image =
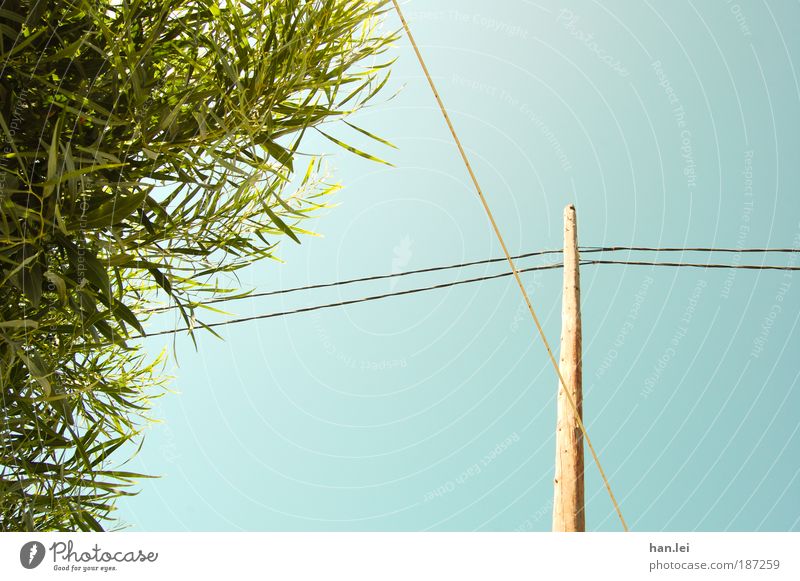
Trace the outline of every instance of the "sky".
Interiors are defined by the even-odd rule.
[[[155,401],[143,448],[126,468],[161,476],[141,483],[139,495],[118,502],[118,519],[135,531],[543,531],[551,529],[557,379],[514,282],[507,277],[424,293],[225,327],[222,340],[201,333],[196,350],[185,336],[178,337],[166,370],[173,378],[169,392]],[[785,2],[657,2],[408,0],[402,6],[512,254],[562,247],[562,208],[576,204],[580,246],[711,247],[800,247],[800,86],[794,61],[800,56],[800,4]],[[800,275],[792,272],[597,265],[582,267],[584,422],[632,531],[800,531],[799,427]],[[385,94],[352,120],[398,145],[394,151],[339,125],[330,129],[337,137],[392,162],[394,168],[366,161],[312,135],[303,145],[308,152],[327,153],[332,176],[344,185],[331,207],[304,225],[321,235],[279,245],[280,262],[263,263],[241,273],[241,286],[265,291],[503,256],[407,40],[402,36],[390,53],[397,58]],[[509,268],[501,263],[241,301],[227,306],[232,316],[257,315],[503,272]],[[549,270],[522,275],[550,343],[557,348],[561,324],[561,271]],[[797,265],[797,255],[663,254],[617,252],[604,259]],[[586,529],[622,530],[596,467],[586,455]],[[146,339],[149,353],[173,349],[171,338]],[[179,324],[168,314],[150,323],[153,331]],[[520,261],[520,268],[550,262],[548,256]],[[390,13],[384,27],[396,31],[401,23]]]

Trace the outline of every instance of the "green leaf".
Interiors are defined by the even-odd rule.
[[[345,120],[344,123],[350,127],[374,140],[393,148],[397,150],[397,146],[392,143],[369,132],[361,128],[350,123]]]
[[[260,144],[267,150],[270,155],[291,172],[293,172],[293,152],[291,152],[270,140],[268,140]]]
[[[31,376],[42,388],[47,397],[52,393],[52,389],[45,366],[35,347],[29,347],[29,352],[27,353],[21,347],[17,347],[17,355],[25,364]]]
[[[67,297],[66,284],[64,280],[61,276],[54,272],[48,270],[44,273],[44,277],[54,286],[59,297],[63,305],[67,303]]]
[[[43,182],[43,186],[52,190],[52,186],[56,185],[75,178],[89,174],[98,172],[109,169],[123,167],[127,164],[117,163],[113,163],[90,165],[82,167],[66,172],[57,172],[57,164],[52,169],[52,174],[50,166],[51,160],[55,159],[54,165],[57,161],[57,156],[51,155],[48,160],[48,172],[47,181]]]
[[[135,210],[141,207],[148,194],[148,190],[143,190],[124,196],[115,196],[110,200],[103,203],[97,208],[86,213],[81,222],[84,227],[92,228],[99,227],[108,227],[120,222],[131,215]]]
[[[64,117],[59,117],[58,121],[56,122],[52,137],[48,156],[47,169],[47,181],[43,188],[43,197],[46,198],[50,195],[53,190],[53,183],[49,183],[56,177],[58,170],[58,143],[61,127],[61,122]]]
[[[84,510],[81,514],[83,519],[89,526],[92,531],[99,532],[104,532],[104,530],[100,523],[93,516],[90,511]]]
[[[23,269],[21,273],[22,275],[22,290],[31,302],[34,307],[38,307],[40,303],[42,294],[42,270],[39,261],[33,263],[28,267]]]
[[[87,249],[80,255],[78,259],[85,267],[84,271],[86,279],[91,283],[108,298],[111,296],[110,283],[108,272],[105,266]]]
[[[120,320],[132,326],[143,336],[145,335],[145,331],[135,315],[125,304],[118,300],[114,299],[114,307],[113,311],[115,316]]]
[[[292,230],[268,205],[264,206],[265,213],[266,212],[274,224],[282,231],[299,244],[300,240]]]
[[[28,319],[13,319],[15,320],[4,321],[0,322],[0,328],[18,328],[34,330],[38,328],[39,325],[37,321]]]
[[[14,43],[13,48],[7,52],[0,52],[0,61],[7,62],[10,58],[26,49],[36,39],[47,30],[45,27],[39,29],[19,43]]]
[[[148,270],[154,278],[157,284],[161,287],[166,291],[168,295],[173,296],[173,290],[172,285],[168,277],[163,274],[159,269],[155,268],[148,268]]]
[[[321,134],[334,143],[355,154],[366,159],[390,166],[395,167],[394,165],[388,162],[362,151],[343,142],[333,137],[321,130],[317,129]]]
[[[233,282],[237,271],[265,258],[276,261],[275,245],[302,238],[302,221],[327,204],[321,199],[336,188],[323,179],[319,161],[293,176],[308,129],[341,120],[368,101],[387,78],[372,64],[393,37],[377,31],[374,18],[387,6],[384,2],[326,1],[248,2],[134,0],[109,2],[28,2],[0,8],[0,53],[5,67],[0,85],[0,136],[6,145],[0,156],[0,179],[5,185],[0,211],[0,292],[5,296],[0,335],[0,384],[6,395],[1,433],[0,530],[97,531],[111,522],[115,502],[142,476],[119,470],[139,443],[151,402],[165,383],[162,358],[150,359],[140,340],[126,346],[127,335],[141,335],[148,308],[167,293],[195,339],[198,332],[220,336],[210,325],[194,318],[210,299],[242,295]]]

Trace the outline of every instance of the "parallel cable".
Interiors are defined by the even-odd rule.
[[[318,305],[291,310],[257,315],[229,320],[222,322],[199,325],[203,327],[218,327],[255,320],[272,318],[372,301],[462,285],[513,276],[513,272],[504,272],[497,274],[460,280],[423,287],[370,296],[362,298]],[[647,262],[592,260],[580,260],[580,266],[586,266],[612,264],[654,266],[712,268],[734,268],[756,270],[795,271],[800,270],[800,266],[748,265],[741,265]],[[552,263],[519,269],[519,273],[554,269],[562,267],[564,263]],[[146,337],[173,334],[190,330],[187,326],[170,330],[161,331],[147,334]]]
[[[406,290],[369,296],[361,298],[300,308],[286,311],[263,314],[233,319],[227,321],[198,325],[203,328],[212,328],[247,322],[296,314],[378,300],[393,297],[413,294],[471,283],[486,281],[511,276],[512,272],[503,272],[503,273],[467,279]],[[534,271],[555,269],[563,267],[562,262],[525,268],[518,271],[522,273]],[[188,327],[184,327],[152,333],[148,333],[146,337],[160,336],[193,330]]]
[[[532,317],[569,403],[575,415],[579,427],[587,443],[624,530],[628,532],[628,527],[622,514],[607,477],[600,463],[599,458],[589,437],[576,404],[568,390],[558,365],[527,293],[500,231],[487,202],[467,156],[434,83],[397,0],[392,0],[393,4],[411,44],[452,136],[500,245],[507,260],[528,309]]]
[[[194,304],[205,305],[231,301],[279,295],[309,290],[348,285],[356,283],[373,281],[406,276],[461,268],[478,265],[505,262],[505,257],[484,259],[448,265],[429,267],[396,273],[368,276],[325,283],[321,283],[298,287],[253,293],[232,297],[221,297]],[[535,251],[517,255],[511,258],[519,259],[552,254],[560,254],[564,251],[560,249]],[[176,308],[177,304],[144,310],[143,312],[150,313],[164,312]]]
[[[670,262],[627,261],[601,260],[587,260],[581,262],[581,265],[610,265],[614,264],[623,265],[651,266],[672,267],[686,267],[716,269],[737,269],[762,270],[799,271],[800,266],[749,265],[732,265],[709,263],[692,263]]]
[[[430,267],[400,272],[378,275],[372,275],[337,281],[251,293],[234,296],[224,296],[198,302],[188,303],[188,306],[201,306],[247,299],[274,296],[298,292],[353,284],[408,276],[418,274],[435,272],[501,262],[506,262],[505,256]],[[579,247],[580,254],[628,250],[633,251],[676,252],[725,252],[748,253],[800,253],[800,248],[744,248],[740,249],[722,248],[665,248],[610,246],[606,247]],[[562,253],[563,249],[551,249],[549,250],[533,251],[512,256],[515,261],[531,257]],[[173,304],[141,310],[144,313],[159,313],[169,311],[178,307]],[[735,268],[735,266],[719,265],[710,268]],[[769,267],[764,269],[779,270],[782,267]]]
[[[655,247],[615,246],[608,246],[606,247],[586,247],[579,250],[583,252],[625,251],[623,250],[634,251],[671,252],[696,252],[729,253],[800,253],[800,248],[723,248],[701,247],[688,248],[672,247],[661,248]]]
[[[776,266],[765,264],[714,264],[698,262],[651,262],[635,260],[586,260],[581,262],[581,266],[585,265],[590,266],[593,264],[625,264],[629,266],[666,266],[679,267],[702,268],[740,268],[746,270],[800,270],[800,266]]]

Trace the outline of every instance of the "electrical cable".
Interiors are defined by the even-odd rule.
[[[510,267],[521,294],[531,315],[537,330],[546,350],[567,400],[575,415],[576,422],[585,440],[625,532],[629,531],[628,527],[601,463],[582,420],[580,412],[567,386],[531,301],[519,275],[518,271],[505,243],[504,239],[496,222],[466,153],[427,67],[397,0],[392,0],[395,9],[399,17],[445,121],[448,127],[487,216]]]
[[[624,251],[624,250],[633,251],[670,252],[710,252],[714,253],[718,252],[727,253],[796,253],[800,252],[800,248],[723,248],[701,247],[690,248],[668,247],[664,248],[652,247],[616,246],[610,246],[606,247],[582,247],[578,250],[585,252]]]
[[[287,294],[302,291],[348,285],[361,282],[366,282],[407,276],[417,274],[434,272],[500,262],[505,262],[506,258],[492,258],[448,265],[429,267],[396,273],[368,276],[326,283],[321,283],[298,287],[253,293],[232,297],[221,297],[195,304],[206,305],[230,301]],[[563,253],[561,249],[549,250],[535,251],[517,255],[513,259],[520,259],[537,256]],[[176,304],[144,310],[143,312],[150,313],[164,312],[176,308]],[[191,302],[188,306],[192,306]]]
[[[300,308],[291,310],[250,316],[216,323],[202,324],[202,328],[212,328],[252,321],[272,318],[301,313],[372,301],[398,296],[407,295],[466,284],[502,278],[512,276],[512,272],[503,272],[503,273],[467,279],[406,290],[369,296],[361,298]],[[562,267],[563,263],[553,263],[520,269],[519,272],[527,272],[543,270],[549,270]],[[149,333],[145,337],[150,337],[177,333],[190,330],[189,326],[175,329]]]
[[[252,293],[228,297],[224,296],[200,302],[183,305],[188,307],[215,304],[225,302],[287,294],[302,291],[313,290],[408,276],[418,274],[435,272],[506,261],[505,257],[499,257],[430,267],[395,273],[365,276],[338,281]],[[634,251],[673,252],[698,252],[774,253],[799,253],[800,249],[792,248],[747,248],[741,249],[719,248],[666,248],[610,246],[608,247],[579,247],[579,254],[628,250]],[[511,257],[516,261],[530,257],[562,253],[563,249],[552,249],[523,253]],[[141,310],[145,313],[161,313],[177,308],[176,304]],[[708,265],[709,268],[738,268],[738,266],[718,265]],[[779,270],[782,268],[770,266],[764,269]],[[621,263],[616,261],[602,262],[612,264]],[[630,262],[630,264],[651,264],[647,263]],[[748,265],[740,268],[753,268]],[[667,266],[673,263],[662,263]]]
[[[751,265],[732,265],[709,263],[687,263],[665,262],[631,261],[596,260],[581,261],[581,265],[610,265],[614,264],[623,265],[650,266],[673,267],[686,267],[716,269],[738,269],[761,270],[796,271],[800,270],[800,266]]]

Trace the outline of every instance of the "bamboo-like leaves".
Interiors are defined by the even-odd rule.
[[[213,330],[195,316],[212,310],[195,308],[206,298],[242,293],[224,280],[233,272],[274,254],[278,240],[310,234],[297,223],[325,204],[325,196],[338,187],[322,181],[319,158],[313,158],[298,189],[292,191],[297,149],[306,130],[353,113],[381,90],[389,76],[381,66],[361,64],[384,51],[394,37],[378,33],[373,25],[387,2],[355,0],[260,0],[220,3],[201,0],[157,0],[142,2],[20,0],[17,11],[0,9],[0,55],[5,67],[0,83],[0,186],[3,195],[0,210],[0,388],[5,396],[0,425],[0,530],[100,530],[111,519],[115,499],[126,494],[139,475],[109,469],[119,455],[133,454],[150,401],[164,382],[159,361],[147,362],[136,339],[145,335],[150,308],[167,296],[190,328]],[[366,159],[386,163],[327,134],[334,143]],[[352,124],[352,129],[383,145],[392,144]]]
[[[347,150],[357,155],[366,159],[393,167],[393,164],[349,145],[323,131],[318,129],[319,133],[334,143]],[[367,132],[361,131],[365,133]]]

